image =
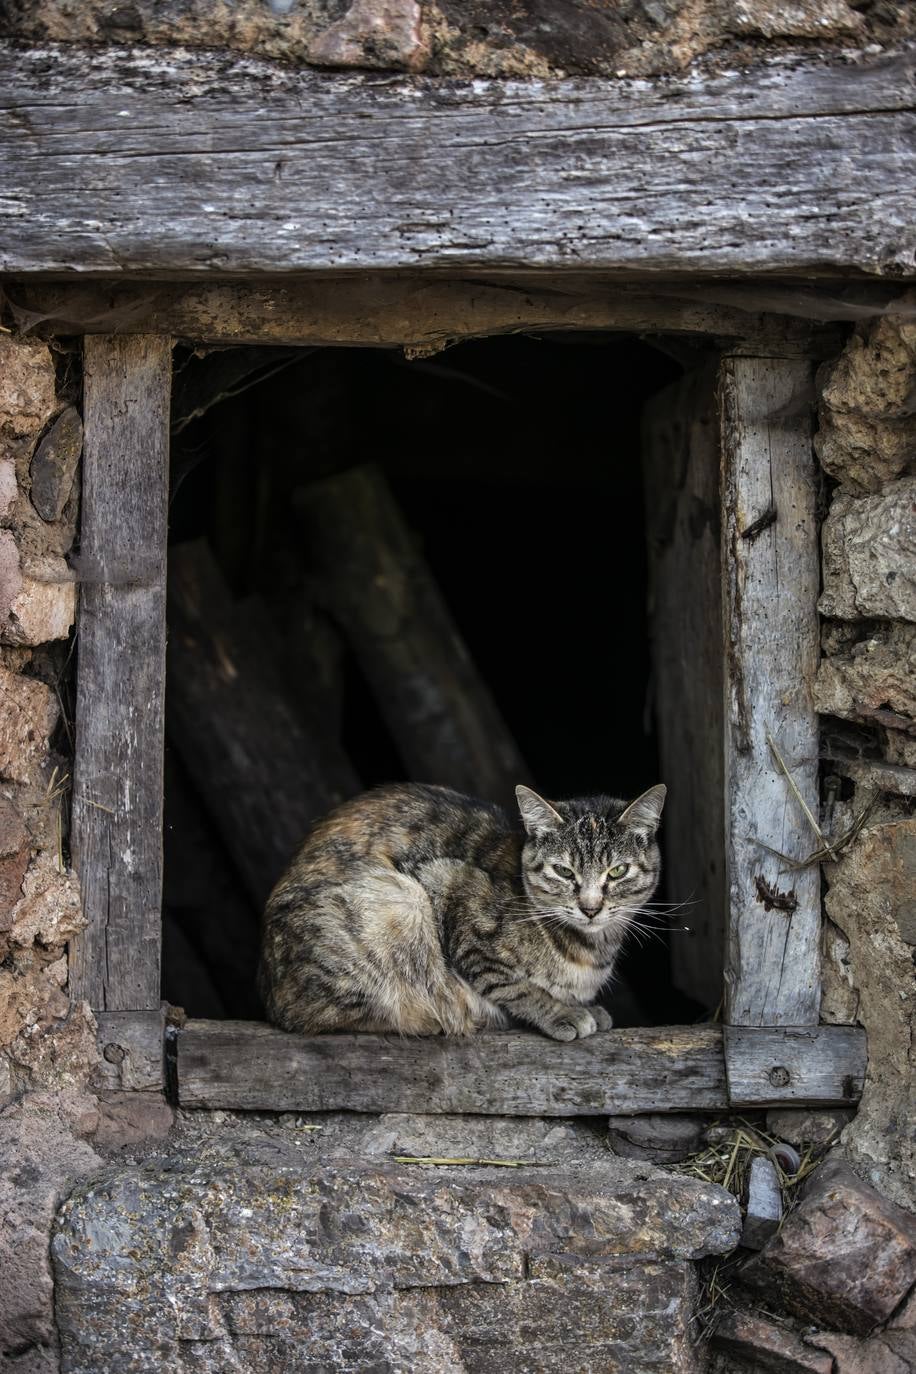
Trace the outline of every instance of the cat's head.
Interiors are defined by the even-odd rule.
[[[655,785],[631,803],[603,796],[550,803],[529,788],[520,786],[515,790],[527,838],[522,853],[522,876],[527,896],[537,910],[561,923],[598,934],[616,928],[622,931],[656,889],[660,872],[660,853],[655,839],[667,791],[663,785]]]

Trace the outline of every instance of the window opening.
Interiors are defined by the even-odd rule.
[[[406,360],[399,351],[359,349],[241,349],[176,357],[170,522],[170,619],[166,726],[163,996],[194,1016],[255,1018],[261,1015],[253,985],[261,898],[318,802],[350,790],[417,775],[361,656],[340,622],[309,549],[309,491],[370,464],[431,575],[533,783],[548,797],[606,792],[631,798],[656,781],[690,788],[691,779],[664,777],[651,701],[647,505],[664,499],[647,481],[642,459],[644,411],[650,399],[682,377],[682,366],[659,348],[625,335],[499,337],[466,343],[429,358]],[[689,911],[630,941],[609,1001],[619,1026],[690,1022],[713,1009],[677,987],[670,964],[689,935],[666,927],[690,924]],[[195,634],[214,636],[225,652],[224,675],[254,667],[263,683],[208,745],[213,713],[229,709],[217,683],[211,698],[195,671]],[[298,789],[289,777],[282,722],[295,722],[327,757]],[[257,726],[270,691],[284,702],[266,735],[273,758],[246,754],[245,710]],[[199,617],[190,629],[174,589],[184,579],[198,584]],[[259,774],[248,813],[233,793],[252,782],[245,769]],[[686,899],[662,886],[659,900]],[[275,803],[265,805],[277,773]]]

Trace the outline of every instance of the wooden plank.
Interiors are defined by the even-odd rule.
[[[724,731],[719,492],[719,438],[715,397],[716,368],[710,364],[656,395],[645,410],[643,425],[643,454],[650,570],[650,603],[653,693],[663,778],[669,787],[662,837],[667,900],[690,903],[675,918],[691,927],[691,937],[674,939],[671,964],[674,984],[713,1013],[721,1000],[725,917],[723,737]]]
[[[162,1091],[164,1084],[164,1039],[165,1017],[161,1005],[150,1011],[96,1012],[101,1061],[94,1073],[92,1086],[104,1090]]]
[[[748,1108],[789,1104],[854,1105],[859,1099],[863,1089],[867,1059],[865,1032],[857,1027],[836,1026],[780,1028],[747,1028],[726,1026],[724,1030],[726,1067],[729,1101],[732,1106]]]
[[[755,355],[833,356],[843,344],[835,327],[816,324],[816,320],[853,319],[894,309],[889,289],[875,283],[859,284],[852,300],[848,284],[806,289],[726,282],[635,285],[575,272],[559,274],[540,271],[448,280],[431,273],[343,276],[323,275],[307,279],[225,283],[67,282],[20,281],[6,285],[2,293],[11,323],[40,334],[169,332],[198,344],[410,347],[431,350],[459,339],[522,331],[600,330],[709,336],[728,344],[730,351],[753,350]]]
[[[707,274],[739,272],[912,274],[916,244],[916,144],[910,51],[835,60],[788,58],[722,73],[695,72],[662,80],[446,81],[298,71],[245,57],[177,49],[99,48],[88,63],[81,48],[51,45],[0,51],[0,270],[12,273],[63,272],[178,274],[529,266]]]
[[[859,1099],[864,1074],[865,1033],[857,1028],[831,1027],[779,1031],[741,1030],[735,1034],[734,1100],[730,1103],[725,1073],[721,1026],[612,1030],[567,1045],[521,1030],[468,1037],[399,1038],[368,1035],[331,1035],[312,1038],[288,1034],[262,1023],[191,1020],[177,1034],[178,1095],[181,1106],[262,1110],[452,1113],[560,1116],[723,1110],[752,1103],[764,1080],[770,1092],[767,1102],[847,1103]],[[768,1080],[770,1072],[785,1067],[789,1080],[785,1088]]]
[[[159,1008],[161,929],[163,717],[165,634],[165,572],[171,366],[171,340],[166,336],[98,337],[86,339],[83,466],[75,761],[71,836],[74,866],[80,877],[87,928],[71,943],[70,995],[104,1011]]]
[[[318,593],[346,634],[411,779],[440,784],[516,809],[515,786],[531,781],[528,770],[485,682],[478,672],[463,639],[381,471],[365,466],[314,483],[302,490],[296,503],[304,537],[304,553]]]
[[[490,1033],[464,1038],[404,1038],[367,1035],[331,1035],[311,1038],[284,1033],[263,1023],[189,1021],[178,1035],[179,1102],[183,1106],[264,1110],[401,1112],[568,1116],[683,1110],[720,1110],[727,1104],[720,1028],[712,1026],[611,1031],[565,1045],[527,1032]]]
[[[249,623],[237,610],[204,540],[172,547],[168,583],[169,624],[167,718],[169,736],[235,863],[258,911],[304,837],[311,822],[360,790],[360,784],[341,748],[317,720],[313,726],[294,707],[277,666],[282,657],[268,626]]]
[[[817,1024],[819,1008],[820,877],[817,865],[792,870],[791,861],[803,859],[820,845],[768,743],[772,739],[810,810],[817,814],[819,737],[811,690],[819,656],[818,616],[819,556],[815,506],[817,485],[811,441],[813,387],[811,366],[802,360],[724,359],[721,372],[723,589],[726,648],[726,855],[729,920],[725,966],[726,1020],[733,1025],[790,1026]]]

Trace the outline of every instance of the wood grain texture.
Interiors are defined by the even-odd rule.
[[[781,59],[754,69],[646,81],[458,82],[297,71],[223,53],[107,48],[92,51],[52,45],[24,50],[7,46],[0,57],[0,270],[8,272],[246,273],[434,267],[563,266],[663,273],[862,271],[868,273],[912,274],[916,247],[916,150],[912,55],[906,52],[835,62]]]
[[[169,736],[233,858],[258,911],[315,819],[362,788],[342,750],[317,720],[313,726],[304,710],[298,712],[277,666],[283,657],[267,623],[257,624],[236,607],[204,540],[172,547],[168,583],[169,625],[167,723]]]
[[[516,809],[515,785],[531,781],[526,765],[479,672],[381,471],[363,466],[315,483],[302,490],[297,505],[308,567],[315,579],[316,592],[348,639],[411,779],[439,784]]]
[[[163,1057],[165,1018],[162,1006],[146,1011],[96,1012],[101,1060],[93,1075],[92,1087],[108,1090],[141,1091],[162,1091],[164,1080]]]
[[[654,396],[643,416],[643,452],[650,572],[652,678],[662,777],[669,787],[661,838],[668,901],[689,903],[675,919],[691,926],[691,937],[673,937],[671,971],[676,986],[713,1012],[722,998],[725,903],[723,744],[723,655],[721,594],[718,419],[715,398],[716,368],[710,363]]]
[[[78,665],[73,805],[71,835],[74,867],[80,877],[87,928],[71,943],[70,994],[103,1011],[158,1009],[160,997],[162,839],[163,706],[165,639],[165,572],[171,366],[171,341],[167,336],[97,337],[86,339],[81,544],[78,565],[82,580],[78,624]]]
[[[0,295],[13,323],[40,334],[169,332],[197,343],[222,344],[409,346],[432,350],[459,339],[529,330],[602,330],[708,336],[727,344],[730,352],[752,350],[755,355],[835,356],[844,342],[836,327],[817,322],[858,317],[894,308],[884,283],[833,284],[819,288],[765,286],[751,282],[630,284],[591,274],[540,271],[450,279],[431,273],[369,273],[355,277],[321,274],[317,278],[228,283],[94,282],[47,283],[37,279],[7,283]]]
[[[295,1036],[260,1023],[190,1021],[178,1036],[179,1097],[182,1106],[215,1106],[257,1110],[329,1110],[565,1116],[672,1110],[717,1110],[726,1103],[721,1031],[718,1027],[684,1027],[606,1032],[566,1045],[526,1031],[486,1034],[464,1038],[404,1038],[363,1035]]]
[[[813,394],[812,367],[801,360],[725,359],[721,373],[723,586],[726,647],[726,793],[729,924],[726,957],[726,1020],[732,1025],[787,1026],[817,1024],[819,1008],[820,875],[817,864],[794,870],[779,855],[801,860],[820,845],[767,741],[771,736],[811,811],[817,815],[819,737],[811,692],[820,650],[816,605],[819,588],[819,552],[815,506],[817,487],[811,440]]]
[[[190,1021],[177,1034],[178,1095],[181,1106],[261,1110],[401,1112],[563,1116],[723,1110],[729,1106],[721,1026],[612,1030],[566,1045],[526,1031],[497,1032],[462,1038],[403,1038],[366,1035],[333,1035],[310,1038],[287,1034],[263,1023]],[[786,1066],[791,1077],[785,1100],[815,1103],[858,1100],[864,1068],[864,1032],[843,1026],[797,1031],[735,1031],[734,1072],[738,1106],[754,1100],[760,1081],[767,1080],[772,1101],[783,1100],[767,1078],[772,1068]]]
[[[863,1089],[866,1066],[866,1033],[857,1027],[831,1026],[776,1029],[725,1026],[724,1041],[729,1101],[733,1107],[760,1107],[794,1103],[811,1103],[852,1105],[859,1100]]]

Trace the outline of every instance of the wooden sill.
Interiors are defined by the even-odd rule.
[[[274,1111],[354,1111],[568,1116],[687,1111],[711,1112],[780,1104],[853,1105],[861,1095],[867,1055],[864,1030],[839,1026],[768,1029],[705,1026],[611,1030],[580,1041],[562,1044],[530,1032],[493,1032],[466,1038],[402,1038],[372,1035],[301,1036],[284,1033],[264,1023],[192,1020],[176,1032],[177,1096],[182,1107]]]

